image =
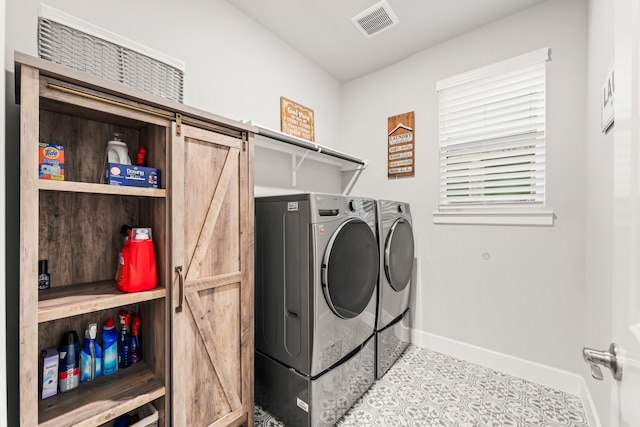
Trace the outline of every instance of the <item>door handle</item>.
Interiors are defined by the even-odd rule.
[[[184,291],[184,280],[182,272],[182,266],[176,266],[174,271],[178,274],[179,284],[179,300],[178,305],[175,309],[175,312],[178,313],[182,312],[183,307]]]
[[[618,359],[618,349],[616,343],[611,343],[608,351],[604,350],[601,351],[585,347],[583,350],[583,359],[590,365],[592,377],[597,380],[603,380],[603,375],[599,365],[610,369],[614,379],[620,381],[622,377],[622,366]]]

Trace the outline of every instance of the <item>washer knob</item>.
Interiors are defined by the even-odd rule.
[[[356,204],[354,200],[350,200],[348,204],[348,207],[351,212],[356,212]]]

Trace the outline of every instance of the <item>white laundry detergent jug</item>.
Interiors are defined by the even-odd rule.
[[[129,155],[128,147],[124,140],[124,136],[122,133],[114,132],[111,139],[107,144],[107,161],[110,163],[116,163],[128,165],[131,165],[131,161]]]

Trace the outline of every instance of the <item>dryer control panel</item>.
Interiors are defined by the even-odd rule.
[[[343,200],[344,209],[347,214],[351,214],[372,213],[375,211],[375,204],[374,200],[365,198],[351,197],[344,197]]]

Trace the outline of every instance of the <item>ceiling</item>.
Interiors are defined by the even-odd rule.
[[[375,71],[443,41],[536,4],[545,0],[386,0],[399,20],[398,24],[369,38],[365,37],[351,21],[352,17],[379,2],[374,0],[226,0],[317,64],[340,81],[347,81]]]

